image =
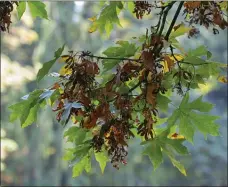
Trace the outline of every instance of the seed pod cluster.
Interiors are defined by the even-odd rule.
[[[187,19],[190,25],[197,24],[198,24],[202,25],[208,29],[211,26],[213,26],[213,32],[214,34],[218,34],[219,30],[214,26],[219,26],[219,28],[223,30],[227,27],[228,27],[228,23],[223,17],[223,13],[219,4],[219,2],[213,1],[186,1],[184,4],[185,9],[184,10],[185,18],[187,22]],[[192,33],[191,36],[194,33],[192,29]]]
[[[133,13],[135,13],[137,18],[138,19],[142,19],[145,13],[147,12],[147,15],[150,14],[152,6],[149,2],[148,4],[148,1],[136,1],[134,2],[135,6]]]
[[[14,4],[18,5],[18,2],[14,1],[0,1],[0,31],[5,32],[7,30],[9,33],[9,29],[11,22],[12,24],[11,19],[11,12],[12,12],[14,7],[13,6]]]

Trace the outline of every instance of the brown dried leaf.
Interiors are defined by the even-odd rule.
[[[153,54],[151,50],[149,51],[143,51],[142,54],[142,59],[144,63],[145,68],[151,71],[153,71],[155,65],[153,57]]]
[[[153,83],[149,83],[151,84],[148,84],[147,89],[146,98],[147,102],[153,106],[154,108],[156,105],[156,94],[153,94],[158,88],[157,84]]]

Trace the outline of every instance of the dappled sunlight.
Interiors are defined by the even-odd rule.
[[[35,70],[31,67],[25,67],[21,66],[18,62],[11,62],[9,58],[6,56],[2,54],[1,57],[1,77],[2,75],[1,82],[1,91],[4,92],[4,90],[8,87],[12,87],[15,89],[20,89],[22,85],[26,82],[34,80],[36,76],[36,74]]]

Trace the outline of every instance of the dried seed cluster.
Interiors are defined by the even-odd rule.
[[[203,25],[204,26],[208,29],[211,26],[213,26],[213,30],[214,34],[218,34],[219,32],[217,28],[214,26],[219,26],[219,28],[223,30],[228,26],[228,22],[223,18],[223,13],[220,6],[219,7],[219,2],[213,1],[189,1],[184,3],[185,10],[184,11],[186,21],[187,19],[190,21],[188,21],[190,25],[197,24]],[[192,31],[191,36],[193,33]]]
[[[6,32],[5,31],[7,30],[9,33],[9,29],[11,22],[12,24],[11,19],[11,12],[12,12],[14,7],[13,6],[14,4],[18,5],[18,2],[14,1],[0,1],[0,31]]]
[[[142,19],[145,13],[146,14],[147,12],[147,15],[150,14],[152,6],[153,5],[147,2],[149,1],[136,1],[134,2],[135,6],[133,13],[135,13],[137,18],[138,19]]]

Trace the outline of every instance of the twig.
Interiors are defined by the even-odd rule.
[[[111,57],[104,57],[92,55],[87,54],[89,55],[84,55],[82,56],[87,56],[92,58],[103,59],[118,60],[124,61],[122,60],[136,61],[138,62],[142,59],[135,59],[125,58]]]
[[[209,64],[210,63],[206,63],[194,64],[196,63],[193,64],[188,62],[182,61],[179,62],[179,63],[192,65],[197,66]]]
[[[181,9],[183,5],[184,1],[181,1],[179,5],[172,21],[166,34],[165,39],[167,42],[169,37],[169,36],[172,30],[177,19]],[[155,55],[157,56],[160,52],[162,49],[163,47],[162,44],[156,52]]]
[[[162,20],[162,24],[159,32],[159,36],[161,36],[162,33],[165,25],[166,20],[168,13],[172,7],[176,2],[177,1],[173,1],[169,4],[170,5],[166,7],[168,8],[164,11],[163,19]]]
[[[165,38],[165,40],[168,40],[170,34],[174,26],[179,14],[182,7],[184,3],[184,1],[181,1],[178,7],[173,19],[167,32]]]

